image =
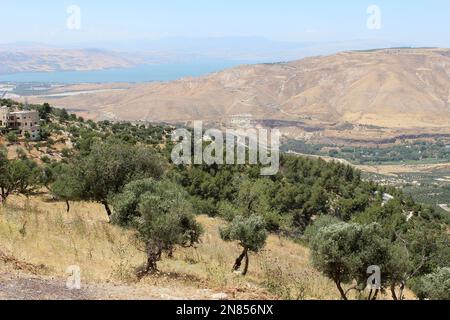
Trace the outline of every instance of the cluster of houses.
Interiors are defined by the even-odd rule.
[[[24,136],[28,135],[31,140],[38,140],[40,137],[40,121],[39,112],[34,110],[13,111],[9,108],[5,106],[0,108],[0,128],[2,128],[11,131],[15,131]]]

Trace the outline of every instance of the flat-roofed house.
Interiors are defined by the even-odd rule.
[[[30,139],[35,140],[40,139],[40,121],[39,112],[34,110],[15,111],[11,111],[8,107],[2,107],[0,110],[0,127],[3,127],[9,130],[14,130],[19,131],[20,134],[23,135],[29,134]]]

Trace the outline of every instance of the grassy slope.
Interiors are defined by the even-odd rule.
[[[88,283],[126,285],[136,290],[141,290],[139,294],[134,291],[130,296],[137,298],[157,288],[173,288],[180,298],[202,298],[197,296],[200,289],[209,289],[215,292],[225,292],[231,298],[254,299],[276,298],[295,299],[299,298],[338,299],[336,291],[332,283],[314,270],[310,264],[308,249],[290,241],[273,236],[269,238],[267,247],[261,254],[251,256],[249,276],[244,278],[230,272],[234,260],[240,252],[239,246],[221,241],[217,230],[222,221],[202,216],[198,218],[206,230],[201,244],[195,249],[183,249],[177,250],[173,259],[164,258],[160,265],[161,274],[137,281],[134,276],[134,270],[145,262],[145,255],[138,249],[139,245],[130,233],[107,223],[107,218],[99,205],[85,203],[74,203],[70,214],[65,213],[65,204],[52,202],[44,196],[37,198],[11,197],[7,206],[0,207],[0,248],[4,253],[25,264],[0,261],[0,272],[17,272],[34,273],[38,276],[65,279],[67,266],[76,265],[81,266],[83,282]],[[117,293],[114,298],[127,298]]]

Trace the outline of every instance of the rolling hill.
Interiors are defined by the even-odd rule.
[[[260,121],[275,120],[276,126],[291,128],[291,135],[299,135],[295,128],[306,127],[306,132],[333,128],[339,131],[349,130],[355,132],[362,129],[388,131],[392,134],[414,134],[418,131],[432,133],[450,131],[450,49],[408,49],[404,48],[346,52],[329,56],[309,58],[293,62],[270,64],[246,65],[216,73],[200,78],[189,78],[167,83],[152,83],[131,85],[125,90],[95,90],[98,85],[88,85],[93,93],[73,94],[77,87],[68,86],[64,90],[72,94],[52,96],[50,91],[44,96],[31,98],[37,102],[47,101],[56,106],[81,111],[96,119],[129,120],[141,120],[153,122],[180,122],[196,120],[215,121],[225,121],[239,114],[251,114],[254,119]]]

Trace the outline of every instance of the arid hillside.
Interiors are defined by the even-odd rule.
[[[271,235],[265,250],[257,255],[252,255],[251,275],[245,278],[231,272],[231,266],[240,250],[237,245],[223,242],[219,235],[219,227],[223,221],[202,216],[198,217],[206,232],[200,245],[195,248],[177,250],[173,258],[167,259],[161,264],[160,273],[140,280],[135,277],[136,269],[145,262],[145,254],[139,250],[138,242],[131,233],[108,223],[101,206],[88,203],[74,203],[70,213],[65,213],[65,204],[54,201],[46,194],[31,198],[13,197],[7,205],[0,206],[0,299],[107,299],[120,300],[135,299],[156,300],[191,299],[195,300],[214,299],[339,299],[331,281],[314,269],[310,263],[308,249],[289,240]],[[70,290],[66,288],[67,268],[74,265],[81,267],[82,290]]]
[[[57,106],[86,111],[94,118],[103,119],[161,121],[174,122],[181,121],[226,119],[238,114],[250,114],[257,120],[287,120],[322,128],[341,123],[397,129],[438,128],[450,128],[450,49],[387,49],[374,51],[346,52],[330,56],[310,58],[288,63],[252,65],[238,67],[197,79],[189,78],[173,82],[132,85],[128,90],[95,92],[76,95],[41,96],[32,99],[39,102],[48,101]],[[95,90],[97,85],[91,85],[90,89]],[[69,86],[66,91],[76,91]]]
[[[135,64],[131,61],[116,53],[99,50],[67,50],[48,48],[38,48],[30,50],[21,50],[23,49],[10,50],[0,49],[0,74],[10,73],[31,72],[75,71],[84,71],[99,70],[113,68],[124,68],[133,67]]]

